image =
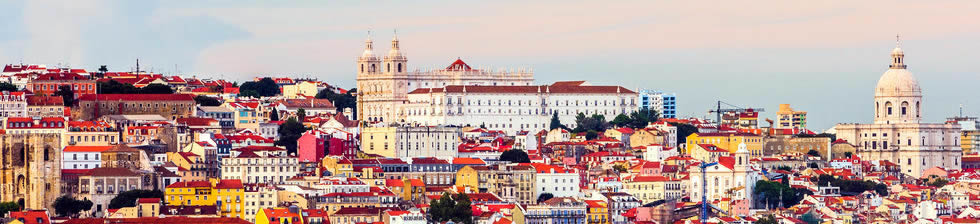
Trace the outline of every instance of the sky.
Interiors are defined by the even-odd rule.
[[[245,81],[257,76],[313,77],[344,88],[355,87],[355,64],[370,30],[378,55],[386,53],[396,29],[411,70],[445,67],[458,57],[477,68],[533,68],[539,85],[564,80],[586,80],[595,85],[619,85],[632,89],[654,89],[678,94],[678,116],[713,117],[705,113],[719,100],[744,107],[766,108],[763,118],[773,118],[781,103],[791,104],[794,109],[808,111],[810,129],[820,132],[838,123],[871,123],[874,85],[889,64],[889,54],[899,34],[907,63],[923,89],[924,121],[939,122],[959,113],[961,104],[966,115],[980,116],[980,75],[977,60],[980,56],[980,1],[808,1],[804,4],[796,1],[705,2],[687,1],[312,1],[292,2],[268,1],[37,1],[0,1],[0,64],[25,63],[91,69],[106,65],[112,71],[132,71],[138,57],[141,69],[159,73]]]

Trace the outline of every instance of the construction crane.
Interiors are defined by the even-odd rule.
[[[702,184],[702,201],[701,216],[700,220],[702,224],[706,224],[707,222],[708,214],[709,210],[708,206],[709,202],[707,200],[707,187],[706,168],[716,165],[718,165],[718,162],[714,162],[710,163],[701,162],[699,166],[702,174],[701,180]]]
[[[717,101],[717,108],[713,110],[708,110],[708,113],[716,113],[716,123],[720,128],[721,122],[722,114],[729,112],[745,112],[749,111],[758,112],[763,112],[766,110],[763,108],[744,108],[731,104],[721,101]],[[723,104],[730,108],[723,109],[721,104]]]

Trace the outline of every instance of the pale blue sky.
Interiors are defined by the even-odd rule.
[[[773,117],[779,103],[790,103],[797,109],[809,111],[810,127],[818,132],[840,122],[871,122],[873,87],[888,64],[896,33],[901,33],[910,70],[918,77],[924,91],[925,120],[937,123],[958,111],[959,104],[964,104],[968,115],[977,115],[980,107],[980,75],[976,61],[980,56],[980,1],[823,1],[806,3],[779,1],[726,2],[706,5],[685,1],[371,1],[282,3],[278,1],[221,1],[202,3],[195,1],[0,1],[0,63],[38,63],[53,66],[61,64],[93,70],[104,63],[112,70],[131,70],[138,57],[142,67],[158,72],[242,80],[265,74],[299,77],[311,76],[344,87],[354,87],[354,61],[362,50],[367,30],[373,30],[377,54],[386,53],[393,30],[398,29],[403,51],[408,53],[410,68],[442,68],[458,57],[477,67],[533,67],[539,84],[562,80],[587,80],[595,84],[613,84],[635,89],[648,88],[678,93],[679,115],[703,117],[717,99],[740,105],[768,108],[762,117]]]

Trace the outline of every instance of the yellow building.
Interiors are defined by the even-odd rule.
[[[165,200],[167,205],[172,206],[178,206],[182,205],[189,206],[218,206],[219,215],[226,217],[232,217],[243,218],[244,204],[244,187],[241,180],[225,180],[211,179],[208,181],[191,181],[174,183],[166,187],[165,192]]]
[[[470,166],[465,166],[459,169],[456,173],[456,182],[455,186],[460,187],[469,187],[473,189],[479,189],[479,173],[474,169]]]
[[[426,191],[426,187],[424,183],[421,179],[388,179],[386,182],[386,187],[399,197],[407,201],[411,201],[419,203],[423,202],[427,198],[425,197]]]
[[[665,137],[656,129],[652,128],[636,129],[633,134],[629,136],[630,147],[638,147],[647,146],[652,144],[656,144],[665,145]]]
[[[361,129],[361,150],[365,153],[370,154],[374,154],[386,157],[396,157],[395,153],[396,147],[396,127],[366,127]]]
[[[608,211],[607,201],[597,200],[586,200],[587,208],[587,223],[592,224],[607,224],[611,222]]]
[[[659,200],[666,199],[677,199],[683,197],[683,194],[685,186],[680,179],[662,176],[637,176],[624,183],[625,191],[644,203],[648,203]]]
[[[355,175],[352,162],[345,158],[329,156],[325,156],[321,161],[324,168],[334,176],[354,177]]]
[[[288,98],[302,98],[298,95],[305,95],[303,96],[313,97],[317,95],[319,91],[318,84],[317,82],[309,81],[303,81],[297,83],[293,85],[286,85],[282,86],[282,93],[283,97]]]
[[[792,109],[789,104],[779,104],[779,111],[775,114],[777,115],[775,125],[774,123],[774,128],[781,129],[805,129],[807,125],[806,119],[807,111],[797,111]]]
[[[740,143],[745,143],[750,152],[750,156],[758,157],[763,155],[763,136],[749,133],[695,133],[690,135],[686,139],[686,147],[682,149],[684,154],[691,154],[692,145],[703,144],[711,144],[723,149],[727,149],[730,153],[734,153]]]

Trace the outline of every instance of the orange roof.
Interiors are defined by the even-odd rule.
[[[484,165],[486,164],[483,160],[478,158],[461,157],[457,157],[453,159],[452,164],[458,164],[477,165]]]

